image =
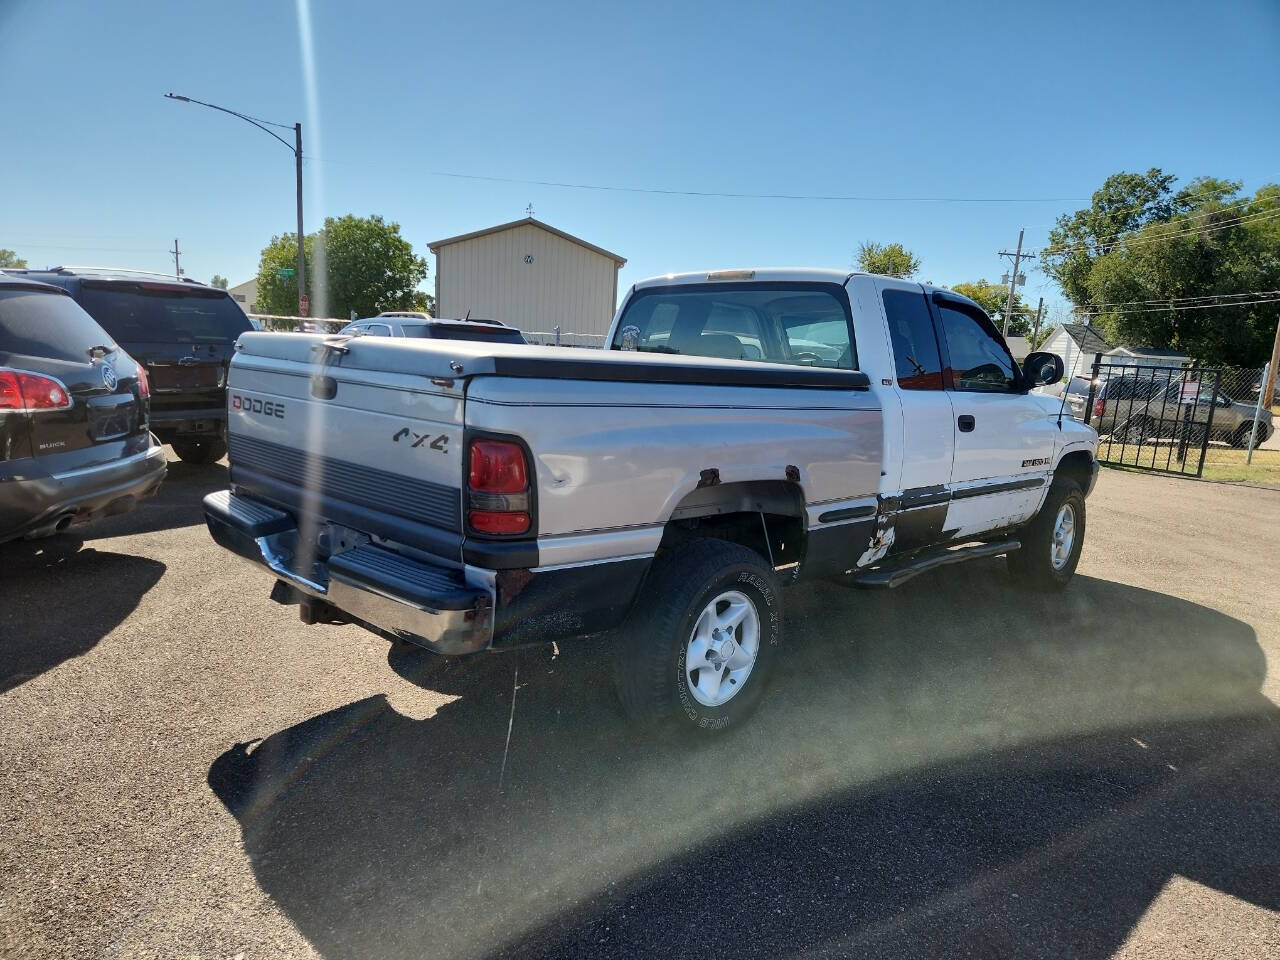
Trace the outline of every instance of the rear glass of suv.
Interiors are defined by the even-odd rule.
[[[526,342],[518,329],[511,327],[479,324],[457,325],[441,323],[426,325],[406,323],[402,325],[405,336],[412,337],[457,340],[472,340],[522,344]]]
[[[252,329],[247,316],[228,295],[200,290],[187,290],[160,285],[118,283],[100,284],[84,282],[80,299],[86,310],[120,342],[233,342],[241,333]]]
[[[112,339],[69,295],[18,288],[0,290],[0,362],[7,354],[70,361],[88,362],[90,349],[96,346],[113,347]]]

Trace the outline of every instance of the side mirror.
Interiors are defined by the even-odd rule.
[[[1046,352],[1033,352],[1027,356],[1023,363],[1023,374],[1028,384],[1032,387],[1055,384],[1064,377],[1064,363],[1058,355]]]

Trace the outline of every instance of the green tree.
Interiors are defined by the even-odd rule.
[[[214,274],[210,281],[211,286],[224,290],[228,289],[229,284],[227,279],[219,274]]]
[[[307,291],[314,316],[346,318],[353,309],[360,316],[368,316],[386,309],[420,309],[426,295],[417,289],[428,273],[426,261],[414,254],[411,244],[400,235],[400,227],[376,215],[365,218],[348,215],[338,218],[326,218],[323,229],[304,238],[307,269]],[[297,311],[297,234],[276,235],[261,253],[258,277],[258,305],[262,312],[292,316]],[[316,282],[323,273],[324,283]]]
[[[15,268],[20,269],[25,268],[29,265],[26,260],[20,257],[13,251],[8,249],[0,248],[0,268]]]
[[[910,278],[920,269],[920,260],[900,243],[880,244],[872,241],[860,244],[857,256],[857,264],[861,270],[870,273],[899,278]]]
[[[1003,329],[1003,318],[1008,302],[1008,286],[992,283],[980,278],[976,283],[959,283],[952,287],[953,291],[977,302],[990,317],[999,329]],[[1014,336],[1029,337],[1033,330],[1035,309],[1029,307],[1015,291],[1013,315],[1010,320],[1008,335]]]
[[[1117,343],[1178,349],[1206,362],[1259,366],[1269,354],[1280,305],[1244,303],[1258,297],[1236,296],[1239,306],[1206,306],[1224,301],[1176,302],[1181,298],[1206,298],[1280,289],[1280,186],[1265,185],[1252,196],[1242,195],[1240,182],[1202,176],[1175,193],[1174,177],[1153,169],[1145,174],[1117,174],[1107,179],[1087,209],[1060,217],[1040,262],[1076,307],[1089,313],[1092,322]]]

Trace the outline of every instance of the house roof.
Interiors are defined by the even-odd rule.
[[[1059,325],[1075,343],[1082,354],[1106,353],[1112,349],[1111,344],[1107,343],[1094,326],[1082,323],[1065,323]]]
[[[441,247],[520,227],[526,225],[532,225],[612,260],[620,267],[627,262],[625,258],[531,217],[526,217],[518,220],[428,243],[429,250],[433,253],[437,253]]]
[[[1181,360],[1189,360],[1190,356],[1185,353],[1167,348],[1157,348],[1149,346],[1119,346],[1107,352],[1114,354],[1125,354],[1137,357],[1151,357],[1174,358]]]
[[[1021,357],[1025,358],[1030,351],[1030,344],[1028,339],[1024,337],[1012,336],[1005,338],[1008,346],[1015,359]]]

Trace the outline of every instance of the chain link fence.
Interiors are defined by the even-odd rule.
[[[557,328],[552,331],[533,331],[523,333],[528,343],[549,346],[555,346],[589,348],[595,348],[599,349],[605,347],[606,334],[592,334],[563,331]]]

